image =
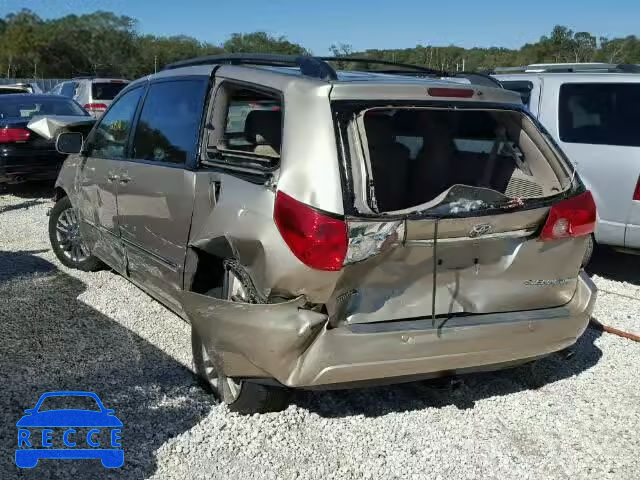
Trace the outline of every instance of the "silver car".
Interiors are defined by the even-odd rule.
[[[53,88],[49,93],[69,97],[75,100],[94,117],[99,118],[108,107],[117,95],[130,81],[119,78],[98,78],[90,77],[88,78],[76,78],[60,83]]]
[[[580,268],[586,242],[597,219],[593,199],[552,139],[544,134],[513,92],[475,83],[446,82],[426,70],[406,73],[336,72],[327,61],[311,57],[253,56],[238,55],[187,60],[126,86],[88,136],[65,132],[58,137],[58,150],[70,154],[58,178],[49,231],[53,249],[63,265],[93,271],[105,263],[191,323],[194,366],[207,385],[233,410],[249,414],[283,408],[289,388],[335,388],[395,382],[518,365],[573,345],[585,330],[596,298],[595,286]]]
[[[624,251],[640,252],[640,117],[638,113],[640,102],[640,67],[594,64],[546,64],[504,69],[508,72],[496,76],[506,88],[518,91],[534,116],[542,123],[564,151],[579,173],[583,181],[592,192],[598,209],[597,225],[593,237],[596,242]],[[594,247],[591,240],[588,251]]]

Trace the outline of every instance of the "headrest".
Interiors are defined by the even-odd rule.
[[[365,117],[365,126],[368,144],[371,145],[383,145],[395,142],[395,138],[393,120],[389,115],[369,115]]]
[[[245,127],[245,136],[248,141],[256,145],[270,145],[275,151],[280,152],[282,133],[282,127],[281,123],[282,117],[281,111],[267,110],[253,110],[246,116]]]

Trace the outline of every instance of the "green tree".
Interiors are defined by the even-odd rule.
[[[309,51],[297,44],[290,42],[284,36],[274,37],[264,32],[256,32],[247,34],[239,33],[232,34],[230,38],[223,43],[222,47],[224,51],[232,53],[264,53],[283,54],[300,55],[309,54]]]

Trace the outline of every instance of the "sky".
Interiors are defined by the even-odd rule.
[[[234,32],[265,31],[276,36],[282,35],[312,50],[314,54],[327,54],[332,43],[350,43],[356,51],[371,48],[409,48],[417,45],[500,46],[516,49],[525,43],[537,41],[541,35],[548,34],[555,24],[565,25],[576,31],[587,31],[599,36],[615,37],[633,34],[640,35],[640,0],[634,0],[513,0],[509,1],[449,0],[312,0],[223,0],[0,0],[0,17],[27,7],[45,18],[105,10],[137,19],[140,32],[161,35],[187,35],[219,45]]]

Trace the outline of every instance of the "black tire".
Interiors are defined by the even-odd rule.
[[[49,236],[51,245],[54,252],[57,257],[62,264],[68,267],[84,271],[95,271],[101,269],[103,266],[102,262],[96,257],[92,255],[85,256],[80,260],[75,260],[65,253],[66,250],[60,242],[57,231],[58,221],[65,211],[72,209],[71,203],[68,197],[66,196],[57,201],[50,213],[49,222]]]
[[[192,326],[191,337],[192,351],[195,370],[204,388],[211,392],[218,400],[225,403],[231,411],[245,415],[281,411],[288,407],[290,391],[284,388],[263,385],[247,380],[238,381],[239,392],[234,395],[228,385],[228,377],[221,373],[219,358],[214,354],[209,354],[209,359],[205,359],[205,349],[199,336]],[[213,364],[214,372],[208,372],[207,368],[213,367],[209,362]]]
[[[592,258],[595,247],[595,240],[593,236],[594,235],[589,235],[586,246],[586,248],[581,265],[582,268],[584,268],[588,265]]]

